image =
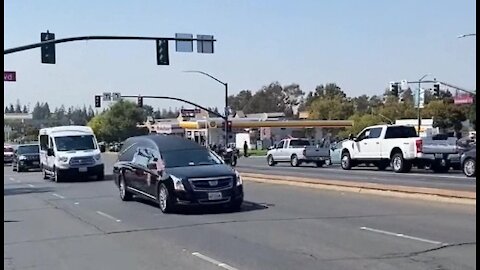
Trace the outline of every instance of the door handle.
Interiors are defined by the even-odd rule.
[[[365,143],[364,141],[364,145],[367,145],[366,141]]]
[[[377,145],[381,143],[377,142],[376,142]]]

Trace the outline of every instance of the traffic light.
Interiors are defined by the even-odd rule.
[[[232,121],[227,121],[227,132],[232,132]]]
[[[440,85],[439,83],[435,83],[433,86],[433,95],[436,97],[440,97]]]
[[[41,46],[41,62],[45,64],[54,64],[56,63],[55,56],[55,44],[51,43],[52,44],[45,44]],[[56,39],[55,38],[55,34],[53,33],[49,33],[48,31],[45,33],[41,33],[41,42],[47,41]]]
[[[101,106],[101,97],[103,96],[99,95],[95,95],[95,108],[100,108]]]
[[[137,102],[137,106],[141,108],[142,106],[143,108],[143,97],[142,96],[138,96]]]
[[[169,57],[168,40],[166,39],[157,39],[156,42],[157,63],[157,65],[169,65]]]
[[[390,82],[390,92],[393,96],[398,97],[399,91],[399,84],[395,82]]]

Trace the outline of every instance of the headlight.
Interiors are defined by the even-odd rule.
[[[95,160],[99,161],[101,158],[101,154],[98,154],[94,155]]]
[[[23,155],[21,155],[20,157],[19,155],[19,160],[27,160],[27,157]]]
[[[177,177],[173,175],[170,175],[170,177],[173,181],[174,187],[175,190],[180,191],[185,191],[185,188],[182,182],[182,179]]]
[[[67,162],[68,161],[68,157],[64,156],[59,156],[58,159],[60,162]]]
[[[239,186],[243,184],[243,182],[241,176],[238,171],[235,171],[236,175],[236,186]]]

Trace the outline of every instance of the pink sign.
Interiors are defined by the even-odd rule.
[[[470,95],[458,95],[454,97],[454,104],[472,104],[473,102],[473,97]]]
[[[16,81],[16,72],[12,71],[4,71],[4,81]]]

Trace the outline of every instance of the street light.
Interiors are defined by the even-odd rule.
[[[471,36],[476,36],[476,33],[472,33],[468,34],[463,34],[456,37],[458,38],[463,38]]]
[[[228,144],[228,118],[229,114],[228,101],[228,83],[225,83],[221,81],[213,76],[205,72],[201,71],[193,70],[188,70],[190,71],[185,71],[183,72],[190,73],[198,73],[207,76],[221,84],[224,85],[225,89],[225,110],[224,117],[225,137],[225,146],[229,145]]]
[[[418,103],[417,106],[418,124],[418,134],[420,137],[421,119],[421,115],[420,100],[421,84],[422,80],[428,76],[433,75],[429,73],[421,77],[418,82],[417,102]]]

